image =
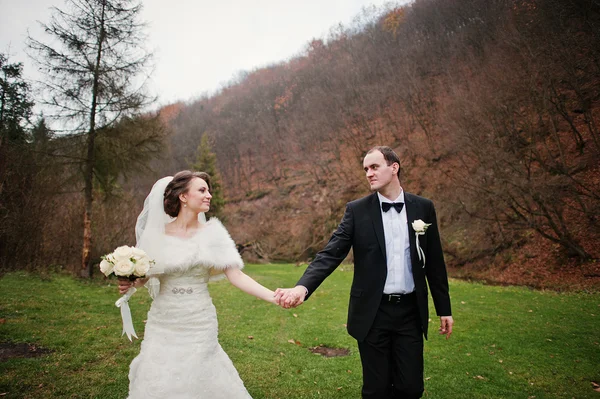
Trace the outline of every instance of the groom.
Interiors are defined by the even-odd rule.
[[[354,252],[354,277],[350,292],[347,327],[349,334],[357,340],[363,369],[362,399],[421,398],[423,391],[423,336],[427,337],[429,316],[428,311],[428,284],[437,314],[441,320],[440,333],[450,337],[453,325],[446,269],[442,251],[434,206],[430,200],[405,192],[400,185],[399,174],[400,164],[399,157],[390,147],[379,146],[369,150],[362,163],[373,194],[347,204],[343,219],[324,249],[318,253],[294,288],[276,290],[276,301],[285,308],[298,306],[314,292],[345,258],[352,247]]]

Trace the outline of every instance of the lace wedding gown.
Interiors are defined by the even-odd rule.
[[[251,399],[231,361],[218,342],[218,328],[216,312],[207,288],[210,276],[223,271],[227,267],[243,268],[243,263],[228,233],[218,220],[212,218],[196,235],[188,239],[166,236],[160,250],[144,249],[156,253],[150,254],[157,262],[151,271],[161,284],[157,290],[157,280],[151,279],[149,289],[155,298],[149,312],[140,354],[131,362],[129,376],[129,399],[159,398],[164,399]]]

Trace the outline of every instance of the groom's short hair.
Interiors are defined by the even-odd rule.
[[[399,157],[396,153],[391,147],[387,146],[375,146],[366,153],[369,154],[375,151],[378,151],[382,153],[385,160],[388,166],[392,165],[394,163],[398,163],[399,167],[397,176],[400,181],[400,161]]]

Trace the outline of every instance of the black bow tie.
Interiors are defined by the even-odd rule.
[[[391,207],[394,207],[397,212],[399,213],[402,211],[404,204],[405,203],[400,202],[394,203],[382,202],[381,204],[383,212],[385,212],[389,211]]]

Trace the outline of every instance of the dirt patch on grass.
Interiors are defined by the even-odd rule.
[[[337,357],[348,356],[350,353],[349,349],[343,348],[333,348],[322,345],[310,348],[307,348],[313,353],[319,354],[325,357]]]
[[[53,352],[52,350],[39,346],[35,344],[27,343],[0,342],[0,363],[14,358],[26,358],[39,357]]]

